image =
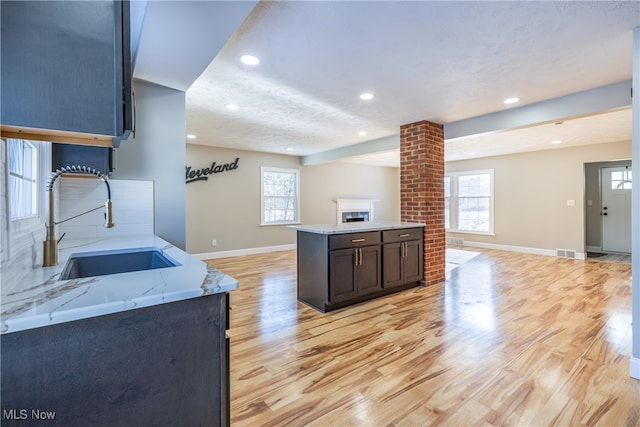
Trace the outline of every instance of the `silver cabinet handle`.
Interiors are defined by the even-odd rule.
[[[362,253],[360,248],[356,248],[355,251],[354,265],[356,265],[357,266],[362,265]]]

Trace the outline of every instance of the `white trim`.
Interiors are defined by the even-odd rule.
[[[462,246],[467,246],[491,249],[503,250],[507,251],[531,254],[549,256],[556,256],[555,250],[527,247],[497,244],[490,243],[476,242],[465,240]],[[586,254],[575,251],[575,259],[582,260],[586,259]]]
[[[487,232],[474,231],[470,231],[462,230],[464,231],[456,230],[451,230],[447,229],[446,232],[448,233],[463,234],[480,235],[489,236],[493,236],[493,237],[497,236],[495,233]]]
[[[640,358],[631,357],[630,360],[630,376],[633,378],[640,380]]]
[[[295,250],[297,246],[294,242],[294,244],[290,244],[274,246],[251,248],[242,249],[225,251],[221,251],[197,254],[191,254],[201,260],[205,260],[221,258],[240,256],[257,254],[281,251],[290,250]]]
[[[445,173],[444,178],[449,178],[449,228],[446,229],[447,232],[458,233],[473,233],[489,235],[495,235],[494,221],[495,215],[495,173],[494,169],[483,169],[481,170],[475,170],[448,172]],[[459,200],[461,197],[458,193],[458,178],[462,176],[479,175],[488,174],[490,177],[490,195],[488,196],[490,204],[489,209],[490,213],[489,220],[489,230],[485,231],[467,230],[459,229],[459,223],[458,212]]]

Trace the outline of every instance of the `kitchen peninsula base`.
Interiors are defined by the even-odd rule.
[[[198,425],[229,426],[229,380],[228,339],[225,332],[228,325],[228,292],[205,296],[1,335],[2,389],[3,426],[21,425],[102,426],[193,426]],[[50,414],[47,421],[34,419],[42,414]]]
[[[321,225],[290,227],[297,230],[297,290],[298,300],[322,312],[326,312],[417,286],[422,282],[424,275],[424,249],[423,237],[424,225],[416,223],[381,223],[343,226]]]

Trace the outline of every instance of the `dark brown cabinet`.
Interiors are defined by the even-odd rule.
[[[414,228],[416,229],[398,230],[391,230],[383,232],[383,243],[382,247],[383,255],[383,287],[388,289],[393,287],[400,286],[422,280],[424,259],[423,248],[423,228]]]
[[[417,285],[423,277],[423,257],[422,228],[386,230],[329,234],[297,230],[298,300],[324,312],[360,302]],[[388,243],[385,244],[385,235]]]
[[[343,249],[331,251],[329,256],[330,284],[330,300],[333,302],[339,302],[355,298],[369,293],[378,291],[382,289],[380,277],[380,261],[381,257],[380,245],[360,248]]]

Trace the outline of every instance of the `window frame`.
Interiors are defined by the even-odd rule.
[[[2,225],[7,227],[7,233],[0,233],[2,244],[7,249],[2,251],[2,262],[10,260],[14,252],[25,245],[28,240],[31,240],[41,232],[44,240],[45,223],[48,216],[47,195],[48,193],[44,191],[45,185],[50,176],[51,160],[51,143],[44,141],[36,141],[28,140],[29,143],[36,147],[38,167],[37,172],[37,214],[34,216],[11,219],[10,204],[9,198],[13,197],[11,193],[9,182],[9,161],[10,139],[21,139],[19,138],[2,138],[2,149],[4,153],[3,166],[7,179],[3,182],[6,199],[6,206],[2,216],[6,216],[6,223]]]
[[[449,198],[449,227],[447,228],[445,222],[445,228],[446,232],[487,235],[494,235],[495,199],[495,188],[494,169],[485,169],[481,170],[476,170],[452,172],[445,173],[444,178],[449,179],[450,187],[450,197],[443,193],[445,201],[445,218],[446,216],[446,199]],[[464,176],[482,175],[487,174],[490,176],[490,196],[483,196],[489,198],[489,231],[480,231],[459,229],[459,217],[458,213],[459,203],[459,199],[464,197],[459,196],[458,181],[459,177]],[[445,187],[443,181],[443,188]]]
[[[296,169],[275,167],[261,166],[260,171],[260,196],[261,200],[260,207],[260,226],[292,225],[301,223],[300,216],[300,170]],[[265,195],[265,173],[274,173],[284,173],[293,174],[295,177],[295,208],[294,212],[295,218],[292,220],[266,222],[264,217],[265,207],[265,197],[270,197]]]
[[[38,190],[42,175],[41,166],[42,163],[40,145],[33,141],[23,139],[9,138],[7,141],[7,173],[9,178],[8,185],[8,208],[10,221],[24,221],[40,217],[41,206]],[[12,178],[16,178],[20,182],[29,182],[28,186],[33,190],[29,197],[31,199],[32,212],[28,214],[18,216],[14,216],[13,201],[17,198],[26,198],[26,194],[21,193],[17,196],[13,193]],[[19,166],[22,171],[11,172],[11,158],[12,144],[15,142],[19,143],[21,152],[18,156],[23,164]],[[24,172],[24,166],[27,162],[24,152],[27,145],[32,151],[31,156],[31,166],[29,168],[34,176],[27,176]],[[24,189],[26,187],[19,185],[20,189]]]

